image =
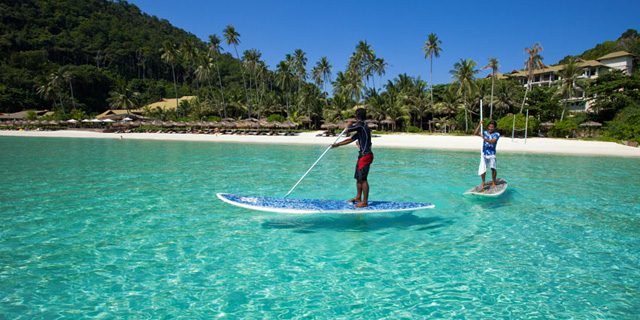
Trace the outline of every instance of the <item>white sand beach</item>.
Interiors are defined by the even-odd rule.
[[[211,142],[244,143],[279,144],[328,145],[334,141],[337,137],[326,137],[318,136],[322,131],[300,133],[294,136],[239,135],[188,134],[150,133],[106,133],[76,130],[46,131],[12,131],[4,130],[0,132],[0,136],[27,137],[95,138],[112,139],[132,139]],[[504,135],[498,142],[498,152],[521,153],[536,153],[595,156],[640,157],[640,148],[627,146],[612,142],[590,141],[570,139],[536,138],[520,139],[513,139]],[[482,147],[480,137],[468,136],[431,135],[397,133],[395,134],[375,135],[372,141],[374,147],[432,149],[470,151],[477,151]]]

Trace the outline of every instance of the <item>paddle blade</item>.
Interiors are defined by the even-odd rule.
[[[481,155],[479,168],[478,169],[478,175],[481,175],[485,173],[486,171],[486,164],[483,156]]]

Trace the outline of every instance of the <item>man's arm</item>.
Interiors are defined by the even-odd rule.
[[[354,141],[352,138],[348,138],[342,141],[337,143],[331,144],[332,148],[335,148],[344,145],[348,144]]]

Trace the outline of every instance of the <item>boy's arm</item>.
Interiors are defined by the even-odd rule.
[[[479,132],[480,126],[482,125],[483,121],[480,121],[480,122],[477,127],[474,133],[474,135],[480,135],[478,134]]]
[[[336,148],[340,146],[348,144],[354,141],[352,138],[348,138],[340,142],[332,144],[331,145],[332,148]]]

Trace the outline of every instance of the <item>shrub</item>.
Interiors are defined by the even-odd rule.
[[[549,129],[549,135],[553,137],[568,137],[573,135],[573,131],[578,129],[578,124],[574,120],[570,119],[566,119],[562,121],[557,121],[554,126]]]
[[[281,122],[285,122],[285,117],[279,114],[273,114],[269,116],[268,115],[267,122],[272,122],[276,121]]]
[[[419,128],[414,126],[408,126],[407,128],[407,132],[412,133],[418,133],[424,131]]]

